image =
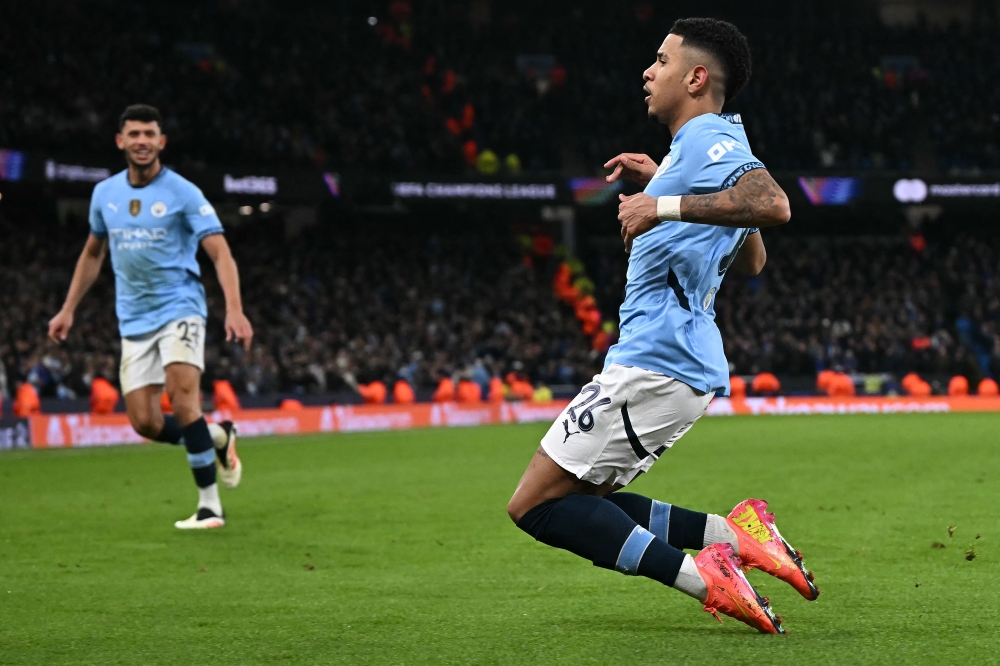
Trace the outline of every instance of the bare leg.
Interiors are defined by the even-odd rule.
[[[189,425],[202,417],[202,413],[200,401],[200,390],[201,370],[195,366],[184,363],[173,363],[165,367],[166,379],[166,390],[174,410],[175,416],[182,427]],[[157,413],[159,413],[159,407],[157,402]]]
[[[127,415],[135,431],[142,436],[154,441],[164,428],[164,418],[160,408],[160,396],[163,390],[163,384],[143,386],[128,393],[124,397]]]
[[[603,497],[619,487],[608,484],[597,485],[581,480],[555,463],[545,452],[543,448],[539,447],[529,464],[518,485],[507,507],[508,514],[515,523],[528,511],[543,502],[573,494],[593,495]]]

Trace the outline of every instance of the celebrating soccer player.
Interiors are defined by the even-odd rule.
[[[120,380],[129,419],[138,434],[163,443],[184,444],[199,492],[197,512],[188,519],[175,522],[179,529],[206,529],[225,525],[216,479],[217,473],[229,489],[239,485],[243,467],[236,453],[234,424],[207,424],[200,407],[200,380],[204,365],[204,342],[207,308],[196,253],[200,243],[214,264],[226,301],[225,339],[237,340],[249,350],[254,331],[242,310],[237,267],[214,209],[195,185],[160,164],[159,154],[166,144],[159,112],[149,105],[132,105],[121,115],[116,142],[125,157],[127,169],[99,183],[93,191],[89,217],[90,233],[75,270],[64,305],[49,323],[48,336],[57,343],[65,340],[73,324],[76,307],[97,278],[109,247],[116,280],[116,308],[122,340]],[[175,414],[163,416],[160,404],[164,386]]]
[[[721,114],[722,107],[746,86],[751,72],[749,44],[734,25],[714,19],[678,19],[643,76],[649,116],[668,127],[673,139],[668,156],[657,166],[647,155],[623,153],[604,165],[614,169],[607,181],[626,178],[645,186],[644,193],[620,197],[621,232],[629,258],[625,299],[620,311],[620,341],[608,352],[603,371],[567,407],[545,435],[508,505],[508,513],[520,528],[543,543],[575,553],[603,567],[660,581],[698,599],[709,612],[727,614],[764,632],[783,633],[780,619],[744,577],[741,567],[756,567],[789,583],[810,601],[819,594],[799,554],[780,536],[765,502],[751,498],[740,503],[727,517],[698,512],[619,490],[645,471],[695,423],[715,396],[729,394],[728,365],[714,317],[714,299],[728,269],[754,275],[762,270],[766,254],[758,229],[788,222],[790,213],[787,197],[752,153],[739,116]],[[701,550],[694,559],[682,549]]]

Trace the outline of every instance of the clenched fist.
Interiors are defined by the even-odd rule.
[[[631,196],[619,195],[620,202],[618,218],[622,224],[621,234],[625,244],[626,252],[630,252],[635,238],[647,232],[660,224],[657,214],[657,202],[655,198],[643,193],[639,193]]]

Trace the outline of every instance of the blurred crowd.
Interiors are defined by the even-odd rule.
[[[204,386],[208,391],[216,379],[228,379],[239,393],[262,396],[282,392],[325,394],[356,390],[358,385],[378,381],[390,386],[400,377],[420,392],[434,389],[443,378],[471,380],[488,388],[491,378],[515,376],[536,385],[581,385],[600,369],[601,360],[569,308],[559,303],[552,290],[550,261],[528,255],[511,234],[439,235],[406,230],[404,223],[382,230],[367,225],[356,235],[344,235],[316,227],[290,240],[280,224],[262,224],[228,230],[227,234],[240,268],[245,311],[257,331],[251,352],[222,340],[224,301],[210,263],[203,272],[209,303]],[[116,385],[120,344],[114,312],[113,279],[109,267],[80,307],[69,340],[59,347],[45,340],[46,321],[59,309],[85,234],[83,220],[57,234],[18,228],[5,221],[0,256],[0,313],[0,354],[9,396],[17,381],[32,381],[43,397],[87,396],[92,378],[102,375]]]
[[[749,280],[734,280],[723,289],[730,292],[716,307],[728,357],[743,372],[752,373],[758,369],[793,374],[810,374],[826,368],[861,373],[885,372],[900,377],[910,372],[965,376],[973,380],[1000,375],[1000,245],[993,239],[964,237],[928,243],[918,236],[911,241],[818,238],[774,243],[768,254],[768,266],[759,277]]]
[[[962,236],[952,239],[877,237],[791,237],[764,231],[768,259],[762,274],[753,278],[729,274],[716,298],[715,309],[732,374],[753,375],[764,371],[784,376],[813,376],[826,369],[850,373],[886,373],[898,379],[910,372],[941,376],[963,375],[973,381],[1000,375],[1000,243],[997,239]],[[620,303],[626,262],[622,253],[600,250],[588,262],[596,284],[604,286],[598,293],[600,301]]]
[[[614,341],[618,307],[624,292],[626,254],[598,246],[575,265],[573,286],[596,298],[597,320],[591,322],[561,294],[559,249],[509,232],[463,234],[414,231],[403,223],[364,224],[350,232],[316,225],[291,238],[281,225],[258,221],[226,230],[241,271],[245,308],[257,332],[250,353],[222,340],[223,297],[210,264],[203,273],[209,300],[205,389],[218,379],[229,380],[239,394],[345,393],[377,380],[391,387],[400,377],[426,396],[445,378],[470,380],[487,389],[491,378],[514,375],[533,385],[583,385],[603,364],[603,352]],[[733,374],[811,377],[826,369],[850,373],[884,373],[897,378],[914,371],[931,376],[963,375],[973,382],[1000,374],[1000,241],[988,238],[793,237],[764,231],[769,260],[761,276],[729,275],[714,305]],[[85,231],[82,219],[55,231],[42,225],[18,226],[0,217],[0,282],[0,394],[11,395],[18,381],[31,381],[44,397],[87,396],[92,379],[101,375],[117,385],[120,344],[114,312],[113,280],[109,266],[80,307],[70,339],[59,347],[45,340],[46,321],[60,308]]]
[[[109,137],[124,105],[140,101],[159,105],[165,115],[171,161],[310,165],[373,172],[545,171],[590,172],[623,149],[665,155],[670,138],[645,120],[641,75],[675,17],[705,12],[702,7],[639,1],[583,4],[561,0],[541,6],[521,0],[472,2],[278,3],[268,0],[181,1],[167,4],[40,0],[8,6],[0,26],[0,46],[8,61],[0,81],[0,146],[91,158],[115,153]],[[755,56],[752,84],[729,110],[742,112],[756,153],[771,169],[944,169],[1000,168],[1000,47],[995,13],[986,12],[967,26],[890,28],[880,23],[873,3],[797,3],[784,0],[763,0],[755,4],[717,3],[716,15],[737,21],[749,36]]]

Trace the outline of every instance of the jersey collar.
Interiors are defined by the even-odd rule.
[[[143,189],[155,183],[161,179],[168,170],[167,166],[161,164],[161,169],[154,178],[144,185],[133,185],[128,177],[128,167],[124,171],[124,178],[126,183],[130,188],[138,190],[139,189]]]

